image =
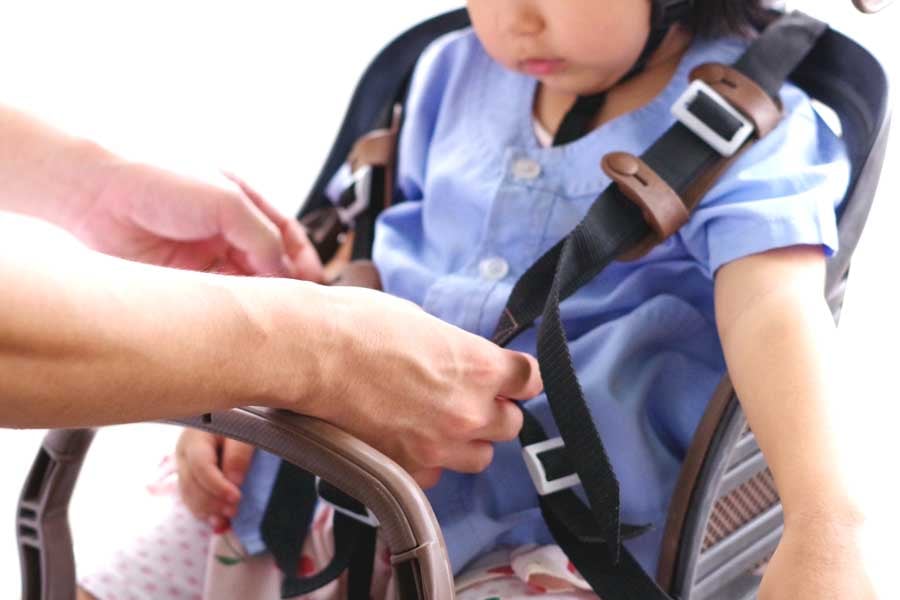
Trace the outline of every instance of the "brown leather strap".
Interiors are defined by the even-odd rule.
[[[690,214],[692,213],[702,199],[728,168],[749,148],[755,143],[751,138],[744,146],[731,156],[726,158],[724,157],[702,173],[697,176],[687,189],[682,192],[681,199]]]
[[[395,169],[399,131],[402,117],[402,108],[401,104],[395,104],[392,111],[390,128],[384,129],[376,129],[361,137],[353,146],[348,158],[348,162],[353,173],[362,167],[382,167],[384,171],[384,208],[390,206],[393,196],[393,177]]]
[[[380,277],[376,267],[372,261],[363,259],[359,259],[347,263],[335,280],[331,282],[331,285],[362,287],[377,290],[382,290],[382,285]]]
[[[625,261],[634,260],[643,256],[659,243],[674,233],[684,224],[703,197],[719,178],[752,143],[752,139],[732,156],[717,161],[698,175],[680,198],[671,188],[637,157],[624,153],[611,153],[603,157],[601,165],[604,171],[617,185],[623,194],[638,205],[653,233],[618,259]],[[717,63],[706,63],[693,69],[689,76],[691,80],[700,79],[716,91],[754,125],[754,139],[760,139],[776,127],[782,116],[781,104],[764,91],[756,82],[729,66]]]
[[[623,152],[613,152],[604,156],[601,162],[601,168],[612,180],[623,194],[640,208],[644,218],[653,231],[650,235],[632,249],[620,256],[620,260],[633,260],[642,256],[659,243],[675,233],[689,219],[689,213],[678,194],[643,161],[634,155]]]
[[[335,281],[340,277],[340,273],[350,260],[355,236],[341,221],[335,208],[329,205],[311,212],[302,218],[301,222],[306,228],[311,241],[319,254],[326,262],[325,269],[326,281]],[[350,152],[347,162],[352,172],[367,167],[383,169],[384,175],[384,208],[390,207],[393,196],[395,163],[400,124],[402,116],[402,108],[398,103],[393,109],[390,128],[373,130],[357,140]]]
[[[693,69],[688,76],[691,81],[699,79],[711,87],[754,124],[755,130],[754,136],[758,139],[764,137],[778,124],[782,115],[781,106],[753,80],[731,67],[718,63],[705,63]]]

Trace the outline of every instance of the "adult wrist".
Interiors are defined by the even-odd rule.
[[[100,200],[116,173],[125,165],[124,161],[98,144],[88,139],[71,137],[67,141],[53,158],[54,162],[52,176],[58,181],[59,193],[55,196],[59,201],[54,204],[45,204],[46,214],[40,216],[77,234],[80,226],[95,204]]]
[[[245,332],[239,335],[245,339],[241,346],[248,350],[249,364],[244,368],[246,380],[240,385],[247,400],[242,404],[257,404],[290,410],[299,413],[322,418],[327,417],[327,404],[333,399],[324,381],[333,379],[333,374],[337,372],[343,336],[335,323],[338,319],[333,315],[326,288],[310,282],[273,278],[231,278],[240,290],[238,295]]]

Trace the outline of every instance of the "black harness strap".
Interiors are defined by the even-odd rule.
[[[627,80],[642,71],[652,54],[657,50],[672,26],[689,14],[693,0],[656,0],[652,3],[651,28],[642,50],[636,62],[618,83]],[[564,116],[553,138],[552,145],[557,146],[566,144],[578,139],[590,131],[592,122],[596,117],[605,103],[606,91],[577,97],[573,105]]]
[[[537,344],[538,358],[548,401],[567,450],[566,454],[585,489],[598,535],[582,536],[572,526],[582,527],[583,517],[567,518],[572,509],[571,499],[558,492],[541,497],[542,511],[556,540],[599,595],[606,600],[667,598],[621,544],[623,530],[619,522],[619,490],[617,481],[577,379],[560,316],[559,304],[650,231],[638,209],[625,199],[616,186],[610,186],[593,204],[584,219],[571,233],[536,262],[517,282],[495,331],[494,340],[504,346],[541,316]],[[758,83],[773,98],[790,72],[801,62],[824,31],[825,25],[804,15],[792,14],[772,24],[750,47],[734,67]],[[641,159],[679,193],[706,170],[716,165],[722,156],[679,122],[650,147]],[[524,446],[535,441],[520,438]]]
[[[316,574],[307,577],[298,573],[301,563],[301,553],[320,494],[351,513],[363,514],[367,512],[364,506],[334,487],[323,483],[317,489],[316,476],[282,460],[260,529],[264,541],[284,576],[281,588],[281,598],[295,598],[319,589],[336,579],[349,567],[349,598],[367,598],[371,584],[376,538],[376,528],[335,510],[333,529],[335,541],[335,553],[329,564]]]
[[[567,111],[554,136],[552,145],[556,146],[561,145],[577,140],[590,130],[591,123],[599,112],[605,102],[607,92],[602,92],[595,94],[578,97],[571,108]]]
[[[318,498],[316,492],[314,475],[286,461],[281,461],[260,528],[262,538],[284,576],[282,591],[283,597],[291,597],[286,594],[289,589],[293,589],[301,579],[297,574],[301,558],[302,542],[298,545],[297,540],[305,540]]]
[[[577,473],[589,500],[587,507],[570,488],[540,496],[539,503],[551,533],[584,577],[605,600],[659,600],[668,598],[620,543],[645,531],[648,526],[620,524],[619,486],[576,375],[561,320],[558,304],[594,277],[613,260],[645,238],[650,230],[639,209],[612,185],[596,199],[581,223],[567,236],[536,261],[517,282],[492,337],[497,344],[506,345],[541,316],[537,346],[539,362],[551,410],[565,444],[565,450],[555,453],[553,475]],[[299,487],[315,489],[307,481],[295,489],[281,480],[297,478],[297,474],[280,469],[263,524],[264,539],[286,575],[284,592],[311,591],[310,583],[326,584],[342,564],[351,563],[351,598],[367,596],[375,543],[366,541],[366,553],[354,551],[351,537],[358,541],[368,534],[374,541],[374,528],[350,532],[341,524],[340,539],[336,541],[341,559],[325,568],[330,578],[326,581],[325,572],[304,580],[293,577],[314,504],[309,506]],[[735,66],[774,98],[788,75],[813,46],[826,25],[797,13],[783,17],[767,28]],[[641,159],[679,194],[704,174],[721,164],[722,156],[682,124],[676,123],[642,155]],[[524,409],[526,424],[519,439],[524,447],[548,438],[534,417]],[[354,588],[353,570],[364,573]],[[347,517],[336,515],[335,529],[338,536],[338,523]]]

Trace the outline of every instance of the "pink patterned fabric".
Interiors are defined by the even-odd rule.
[[[164,520],[127,547],[119,549],[105,568],[81,578],[80,585],[99,600],[279,600],[280,573],[270,556],[247,556],[236,536],[229,530],[215,531],[206,523],[193,517],[178,497],[170,462],[164,461],[162,478],[147,487],[151,494],[167,496],[172,499],[172,509]],[[539,597],[565,599],[597,599],[558,546],[532,546],[500,548],[476,561],[455,580],[458,600],[510,600]],[[312,575],[329,563],[334,551],[332,528],[333,510],[326,505],[319,505],[297,569],[299,575]],[[395,598],[388,550],[379,540],[376,551],[371,599]],[[305,600],[335,600],[346,598],[346,576],[307,596]]]

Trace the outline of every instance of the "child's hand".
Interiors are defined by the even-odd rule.
[[[873,600],[878,598],[872,579],[864,561],[861,527],[852,525],[838,525],[816,521],[804,522],[795,522],[785,528],[783,537],[765,572],[759,594],[759,600]]]
[[[176,449],[176,461],[182,500],[192,513],[198,518],[207,520],[214,529],[222,529],[236,513],[241,494],[239,488],[249,467],[253,446],[234,440],[195,429],[185,429],[179,439]]]

